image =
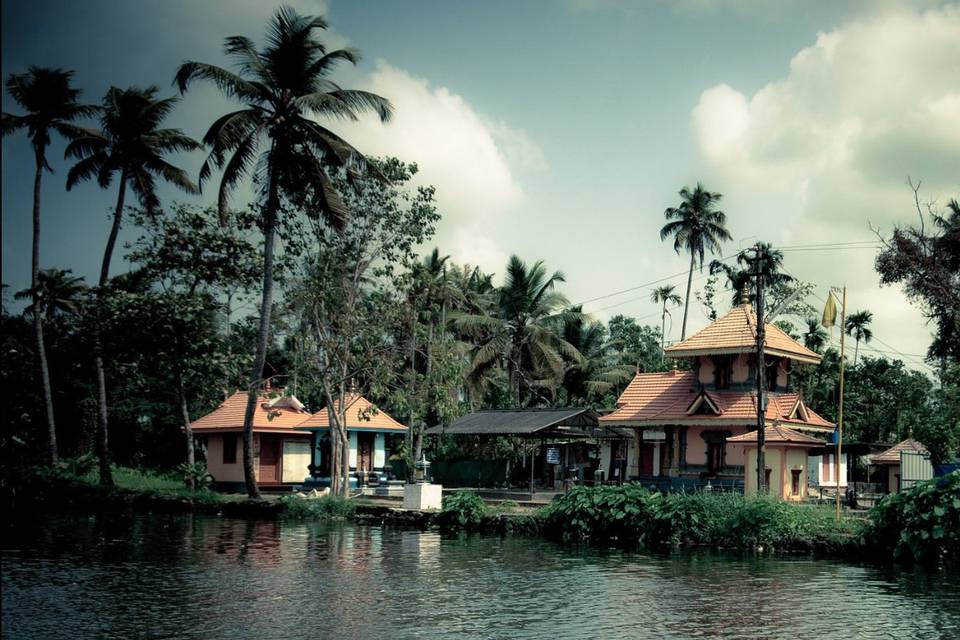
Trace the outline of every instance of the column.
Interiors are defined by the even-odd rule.
[[[355,471],[357,467],[357,462],[358,440],[356,431],[348,432],[349,446],[349,466],[352,471]]]
[[[375,470],[382,470],[386,463],[385,444],[385,433],[376,433],[374,443],[374,451],[373,466]]]
[[[660,449],[661,443],[658,441],[653,443],[654,448],[653,451],[653,470],[652,472],[654,476],[658,476],[661,474],[660,457]]]

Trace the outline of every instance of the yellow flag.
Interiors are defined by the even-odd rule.
[[[833,293],[829,292],[823,312],[822,319],[822,325],[825,327],[832,327],[836,325],[837,311],[837,307],[834,298]]]

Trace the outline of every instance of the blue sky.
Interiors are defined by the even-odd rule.
[[[723,194],[733,236],[730,252],[761,238],[786,247],[812,243],[872,240],[868,222],[882,229],[913,219],[907,175],[923,180],[923,196],[943,201],[960,193],[960,8],[939,2],[749,2],[745,0],[510,2],[291,2],[302,13],[324,13],[331,23],[330,42],[359,48],[365,56],[359,68],[342,73],[343,82],[378,91],[396,103],[397,120],[386,128],[370,120],[343,128],[365,153],[392,153],[421,165],[423,179],[437,185],[444,220],[436,238],[443,252],[498,272],[511,252],[565,271],[567,295],[576,303],[684,271],[686,261],[658,239],[664,207],[676,205],[676,191],[699,180]],[[40,1],[3,3],[2,70],[4,77],[31,64],[72,68],[87,100],[97,101],[109,85],[155,84],[168,93],[175,67],[187,58],[224,64],[220,49],[223,37],[237,33],[259,38],[274,6],[265,2],[107,1],[69,3]],[[849,284],[852,307],[873,310],[878,349],[923,354],[930,332],[897,289],[879,289],[872,265],[874,250],[788,251],[786,265],[793,274],[815,284],[821,298],[829,285]],[[56,174],[45,176],[43,265],[69,268],[93,280],[106,238],[107,213],[116,193],[85,184],[67,195],[61,143],[49,151]],[[3,281],[19,289],[29,278],[29,216],[33,165],[24,137],[3,139]],[[188,93],[170,122],[198,138],[228,104],[209,88]],[[646,285],[587,305],[601,319],[620,312],[655,323]],[[176,159],[195,174],[202,159],[198,154]],[[209,193],[196,199],[165,191],[165,198],[210,203]],[[691,310],[693,329],[706,323],[699,306]],[[4,94],[3,110],[16,110]],[[680,337],[677,321],[669,337]]]

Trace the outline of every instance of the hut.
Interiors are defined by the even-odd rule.
[[[771,496],[790,501],[803,501],[807,495],[807,483],[809,452],[823,448],[823,440],[780,425],[775,424],[764,429],[765,482]],[[757,430],[727,439],[728,444],[743,448],[746,462],[744,491],[746,495],[757,494]]]
[[[910,482],[920,479],[925,479],[933,476],[933,469],[929,462],[929,453],[925,446],[910,437],[881,452],[869,457],[870,466],[879,468],[881,475],[885,475],[884,490],[888,493],[895,493],[904,488],[904,479]],[[920,464],[923,469],[912,475],[917,477],[903,478],[902,463],[904,458],[922,458],[926,465]],[[927,465],[930,472],[925,473]]]

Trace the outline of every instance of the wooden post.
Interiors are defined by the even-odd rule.
[[[765,405],[764,401],[765,355],[765,334],[763,300],[763,293],[762,247],[758,242],[756,246],[755,271],[757,296],[756,294],[757,348],[757,371],[756,375],[757,387],[757,489],[759,495],[767,493],[765,466]]]
[[[835,517],[839,522],[841,513],[840,488],[840,476],[843,429],[844,378],[845,323],[846,289],[844,285],[842,295],[840,330],[841,328],[840,345],[839,379],[838,424],[836,451],[835,473],[836,483],[836,491],[835,502],[836,510]]]
[[[529,484],[531,502],[533,501],[534,493],[534,480],[535,458],[539,448],[537,445],[534,445],[534,449],[531,453],[530,460],[530,486]]]

